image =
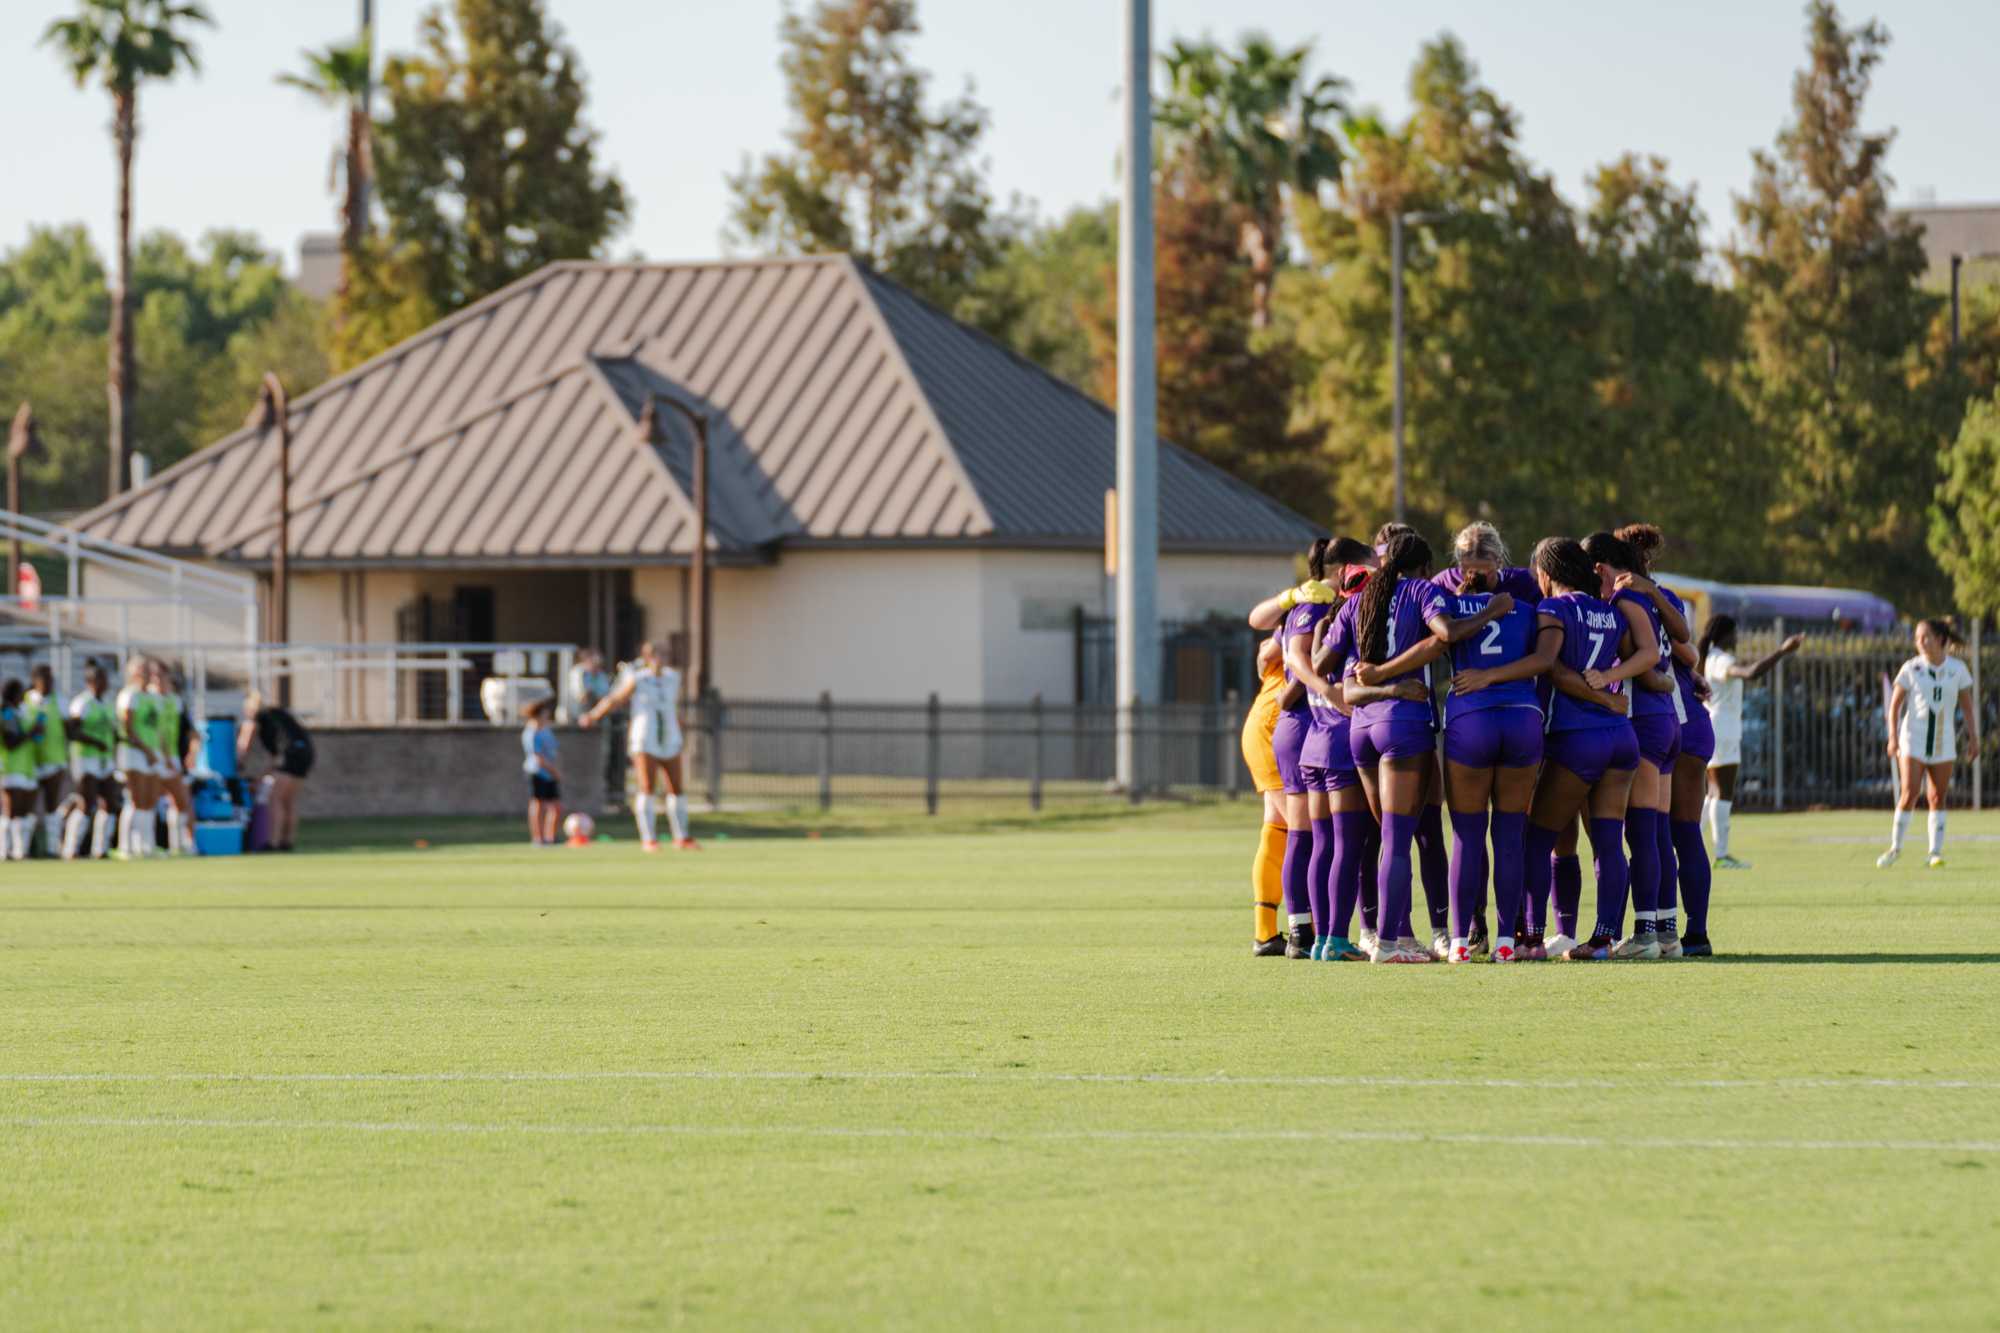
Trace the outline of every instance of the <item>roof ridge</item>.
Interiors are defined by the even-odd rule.
[[[870,267],[853,255],[845,255],[845,260],[851,275],[860,284],[864,298],[861,303],[874,330],[884,341],[905,382],[910,386],[919,409],[935,434],[946,464],[954,471],[987,534],[999,529],[985,498],[980,492],[949,433],[945,429],[930,395],[881,309],[878,299],[867,279],[872,276],[886,282]]]

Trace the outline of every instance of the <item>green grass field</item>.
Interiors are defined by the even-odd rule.
[[[738,819],[703,854],[642,858],[632,842],[536,853],[494,824],[328,831],[297,857],[0,871],[0,1328],[1166,1327],[1999,1327],[2000,1187],[2000,816],[1955,815],[1951,867],[1873,869],[1883,814],[1739,818],[1737,847],[1757,868],[1717,879],[1713,962],[1393,969],[1250,959],[1246,867],[1258,816],[1249,805],[1072,813],[1040,823],[972,815]]]

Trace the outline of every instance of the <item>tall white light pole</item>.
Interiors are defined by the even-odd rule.
[[[1151,59],[1149,0],[1126,0],[1123,173],[1120,218],[1118,379],[1116,480],[1118,513],[1117,631],[1117,720],[1116,780],[1123,789],[1136,795],[1142,784],[1136,708],[1158,701],[1161,664],[1156,596],[1156,564],[1158,552],[1156,394],[1150,83]]]

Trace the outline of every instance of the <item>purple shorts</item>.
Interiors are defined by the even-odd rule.
[[[1304,791],[1331,793],[1358,785],[1359,779],[1356,771],[1353,767],[1335,768],[1303,763],[1297,769]]]
[[[1712,721],[1705,707],[1697,703],[1691,708],[1689,720],[1681,725],[1680,738],[1680,753],[1697,758],[1705,762],[1714,756],[1716,743]]]
[[[1615,725],[1549,732],[1546,738],[1545,755],[1547,762],[1570,771],[1587,784],[1595,785],[1609,770],[1634,770],[1640,761],[1639,745],[1633,728],[1628,722]]]
[[[1350,727],[1350,747],[1356,767],[1373,770],[1382,758],[1401,759],[1429,755],[1435,752],[1435,736],[1428,722],[1414,719],[1397,720],[1387,719],[1364,723],[1357,717]]]
[[[1307,709],[1301,708],[1280,712],[1272,734],[1273,754],[1284,791],[1289,794],[1303,794],[1306,790],[1300,771],[1300,753],[1306,739],[1310,724]]]
[[[1680,750],[1680,723],[1670,711],[1634,717],[1630,720],[1636,734],[1641,756],[1663,774],[1670,774]]]
[[[1544,721],[1540,710],[1526,705],[1465,711],[1449,718],[1444,735],[1445,760],[1473,769],[1536,767],[1541,762],[1544,750]]]

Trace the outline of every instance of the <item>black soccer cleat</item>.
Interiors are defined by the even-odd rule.
[[[1708,958],[1714,956],[1714,951],[1709,937],[1703,933],[1699,935],[1691,933],[1681,936],[1682,958]]]
[[[1468,940],[1469,951],[1475,957],[1481,957],[1490,953],[1490,939],[1485,917],[1475,916]]]
[[[1265,940],[1253,943],[1253,957],[1282,957],[1286,955],[1287,949],[1286,938],[1281,932]]]
[[[1307,924],[1292,927],[1289,941],[1285,950],[1285,956],[1289,959],[1311,960],[1316,937],[1312,926]]]
[[[1607,961],[1611,956],[1611,951],[1615,942],[1609,935],[1595,934],[1593,936],[1570,949],[1563,957],[1565,961]]]

